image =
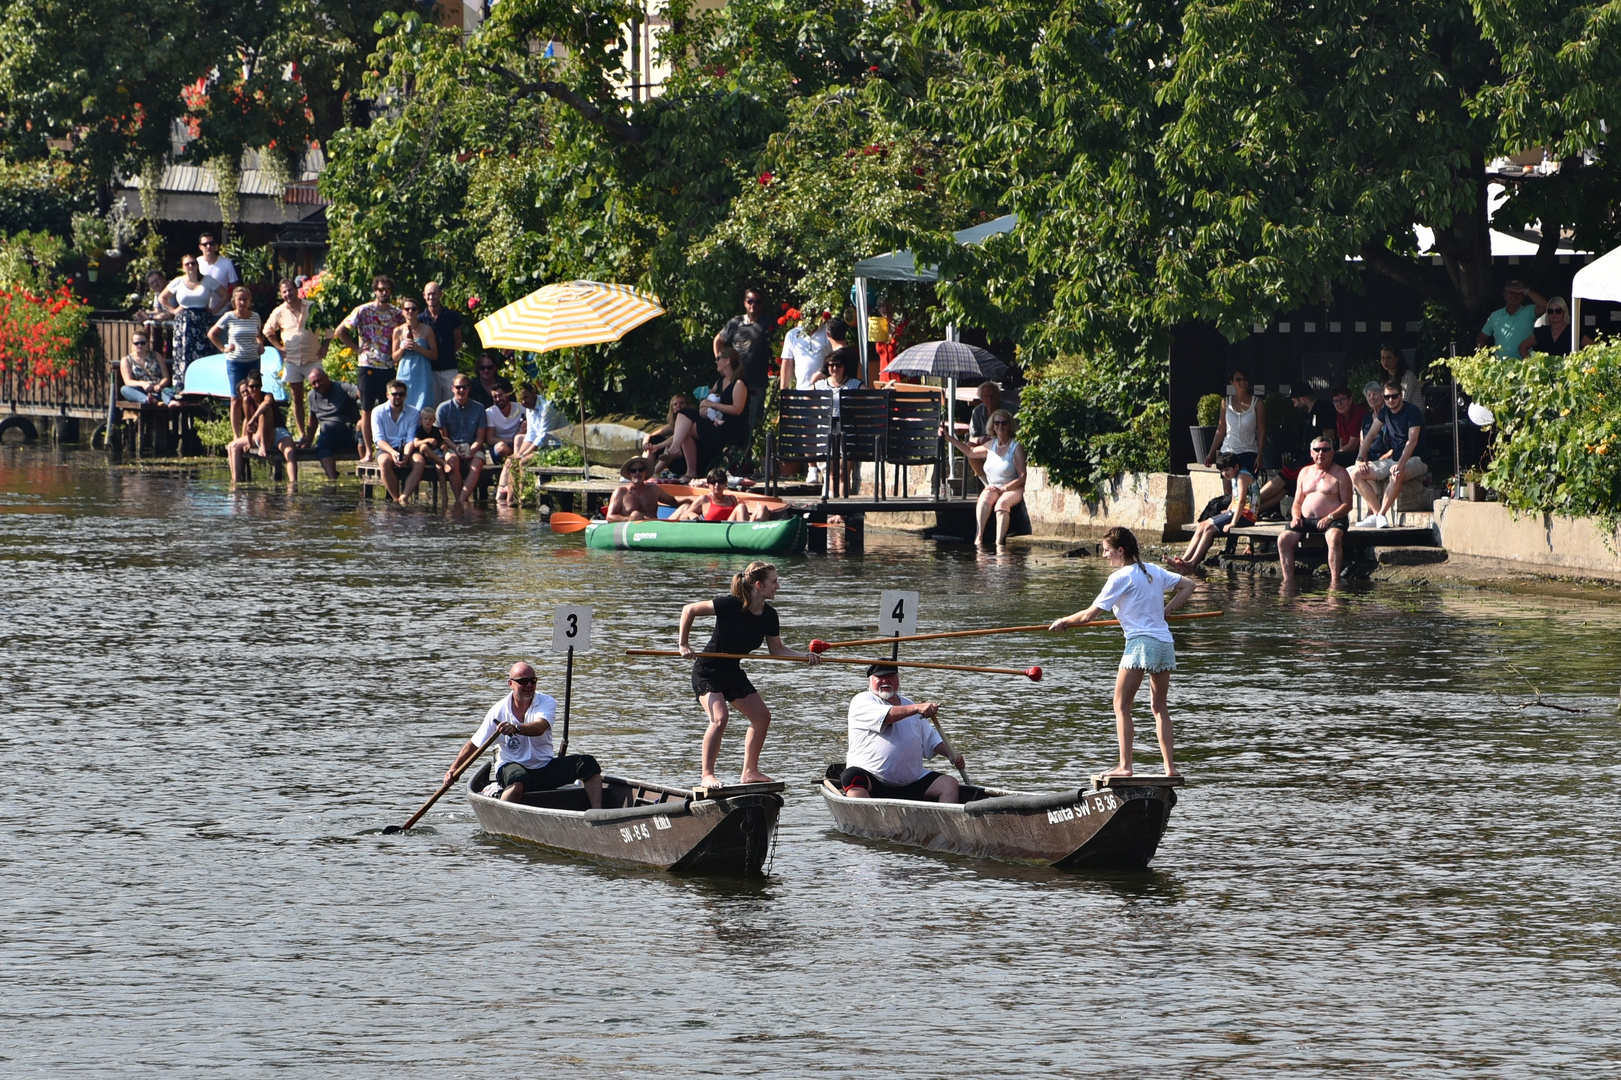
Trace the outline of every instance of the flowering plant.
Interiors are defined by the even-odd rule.
[[[20,284],[0,284],[0,373],[15,372],[22,374],[25,388],[32,388],[66,375],[78,361],[78,345],[88,330],[90,309],[65,284],[53,290],[36,290]]]
[[[328,274],[324,270],[306,279],[299,288],[299,295],[307,301],[316,299],[326,287],[328,282]]]

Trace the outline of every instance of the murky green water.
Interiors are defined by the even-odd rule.
[[[1172,704],[1188,786],[1151,872],[1098,878],[966,860],[850,840],[835,833],[809,786],[842,747],[844,704],[862,681],[852,670],[757,664],[751,670],[777,715],[763,765],[792,784],[770,879],[738,884],[600,867],[485,837],[453,795],[413,835],[380,837],[428,795],[520,656],[533,657],[556,694],[562,665],[544,651],[556,603],[592,604],[597,649],[580,661],[571,741],[622,775],[695,781],[701,721],[679,664],[617,656],[623,646],[671,646],[681,603],[717,592],[738,559],[589,553],[528,517],[362,506],[351,489],[229,490],[219,478],[109,471],[97,458],[0,449],[0,763],[15,784],[0,813],[0,1075],[26,1077],[144,1073],[212,1076],[810,1075],[1035,1077],[1118,1070],[1128,1075],[1609,1075],[1621,1070],[1617,763],[1621,609],[1596,602],[1383,586],[1281,599],[1271,583],[1216,579],[1199,600],[1230,615],[1180,628]],[[1028,789],[1077,781],[1113,758],[1108,698],[1121,642],[1113,631],[964,640],[910,656],[1048,670],[1044,683],[931,673],[908,677],[907,692],[936,699],[977,780]],[[1035,622],[1085,606],[1105,575],[1102,562],[1018,553],[999,561],[875,534],[864,556],[784,559],[779,604],[788,641],[872,634],[882,588],[920,590],[923,630]],[[1520,705],[1535,687],[1575,713]],[[722,764],[735,773],[742,741],[734,728]]]

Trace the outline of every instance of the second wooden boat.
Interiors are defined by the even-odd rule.
[[[783,801],[784,783],[741,785],[727,788],[693,790],[604,776],[603,809],[590,809],[583,787],[577,786],[526,794],[522,802],[507,802],[481,793],[490,781],[491,764],[486,761],[468,783],[468,799],[484,831],[557,850],[611,861],[666,870],[746,875],[760,874],[770,851]]]
[[[1029,793],[962,785],[962,803],[950,804],[905,800],[849,798],[836,785],[844,763],[835,761],[818,787],[837,828],[847,834],[966,855],[1041,864],[1070,869],[1139,869],[1146,866],[1155,853],[1177,799],[1175,788],[1182,785],[1183,777],[1092,778],[1091,790],[1074,788],[1048,793]]]

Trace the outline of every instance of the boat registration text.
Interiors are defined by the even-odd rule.
[[[1110,792],[1101,792],[1084,799],[1073,805],[1049,809],[1048,814],[1049,824],[1056,824],[1087,816],[1095,812],[1109,812],[1115,810],[1119,804],[1117,798]]]

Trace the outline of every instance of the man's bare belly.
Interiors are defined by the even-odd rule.
[[[1339,482],[1332,474],[1314,467],[1301,475],[1297,488],[1298,510],[1300,516],[1310,518],[1321,517],[1342,505]]]

